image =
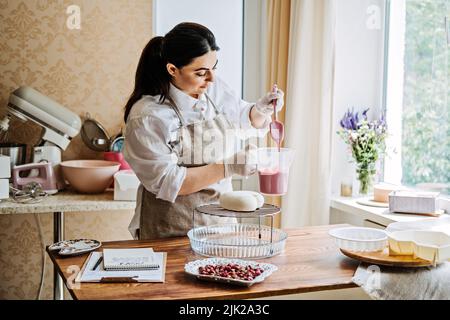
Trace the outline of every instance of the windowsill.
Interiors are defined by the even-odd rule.
[[[427,216],[419,215],[406,214],[394,213],[390,213],[388,208],[371,207],[369,206],[361,205],[356,202],[358,198],[354,197],[350,197],[332,196],[330,204],[331,208],[355,215],[364,220],[369,220],[382,225],[386,226],[391,223],[396,222],[408,222],[415,221],[423,219],[440,219]],[[448,217],[448,214],[444,214],[440,217]]]

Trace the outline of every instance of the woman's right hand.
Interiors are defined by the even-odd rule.
[[[203,166],[187,168],[186,172],[186,176],[180,189],[177,195],[187,195],[202,190],[210,185],[235,174],[242,176],[249,176],[256,173],[256,152],[257,146],[250,144],[245,147],[245,149],[235,154],[234,156],[217,163],[213,163]]]
[[[245,148],[226,160],[224,160],[224,173],[225,179],[234,175],[244,176],[248,176],[252,175],[256,173],[256,168],[257,168],[255,159],[254,152],[258,148],[252,144],[248,144]]]

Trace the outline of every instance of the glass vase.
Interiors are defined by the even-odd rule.
[[[357,165],[356,172],[357,178],[359,182],[359,194],[363,196],[365,196],[369,194],[369,192],[372,188],[375,174],[376,174],[375,163],[358,163]]]

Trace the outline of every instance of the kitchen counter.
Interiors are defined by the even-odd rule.
[[[278,270],[260,283],[247,288],[202,281],[190,276],[184,272],[184,266],[188,261],[205,258],[196,254],[191,250],[188,238],[184,237],[144,241],[127,241],[105,242],[99,250],[111,248],[151,247],[156,251],[168,252],[165,283],[81,283],[78,289],[74,286],[68,286],[69,291],[73,298],[82,300],[103,299],[245,299],[279,296],[284,295],[350,288],[357,287],[352,281],[353,275],[359,263],[341,254],[334,241],[327,233],[330,229],[349,225],[329,225],[323,226],[306,227],[286,230],[288,234],[285,250],[282,254],[270,258],[257,260],[263,262],[272,263],[278,266]],[[69,257],[61,257],[56,252],[47,250],[58,272],[66,284],[75,278],[74,270],[80,270],[88,255]]]
[[[109,189],[101,194],[81,194],[70,191],[59,192],[54,195],[50,195],[40,202],[27,204],[21,203],[17,203],[10,199],[0,202],[0,214],[30,214],[49,213],[53,212],[54,229],[53,240],[54,243],[64,240],[64,212],[71,212],[102,211],[120,210],[135,209],[136,205],[136,201],[114,201],[114,191]],[[54,269],[54,298],[61,300],[63,297],[63,285],[62,280]]]
[[[82,212],[89,211],[116,210],[122,210],[133,209],[137,206],[135,201],[117,201],[113,200],[114,194],[112,190],[108,190],[101,194],[80,194],[69,191],[60,192],[54,195],[49,196],[40,202],[32,204],[25,204],[17,203],[11,200],[7,200],[0,202],[0,214],[18,214],[37,213],[60,212],[74,212],[78,211]]]

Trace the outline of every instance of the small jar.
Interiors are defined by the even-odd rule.
[[[353,192],[352,185],[352,180],[349,178],[344,178],[341,182],[341,188],[340,195],[344,197],[352,197]]]

